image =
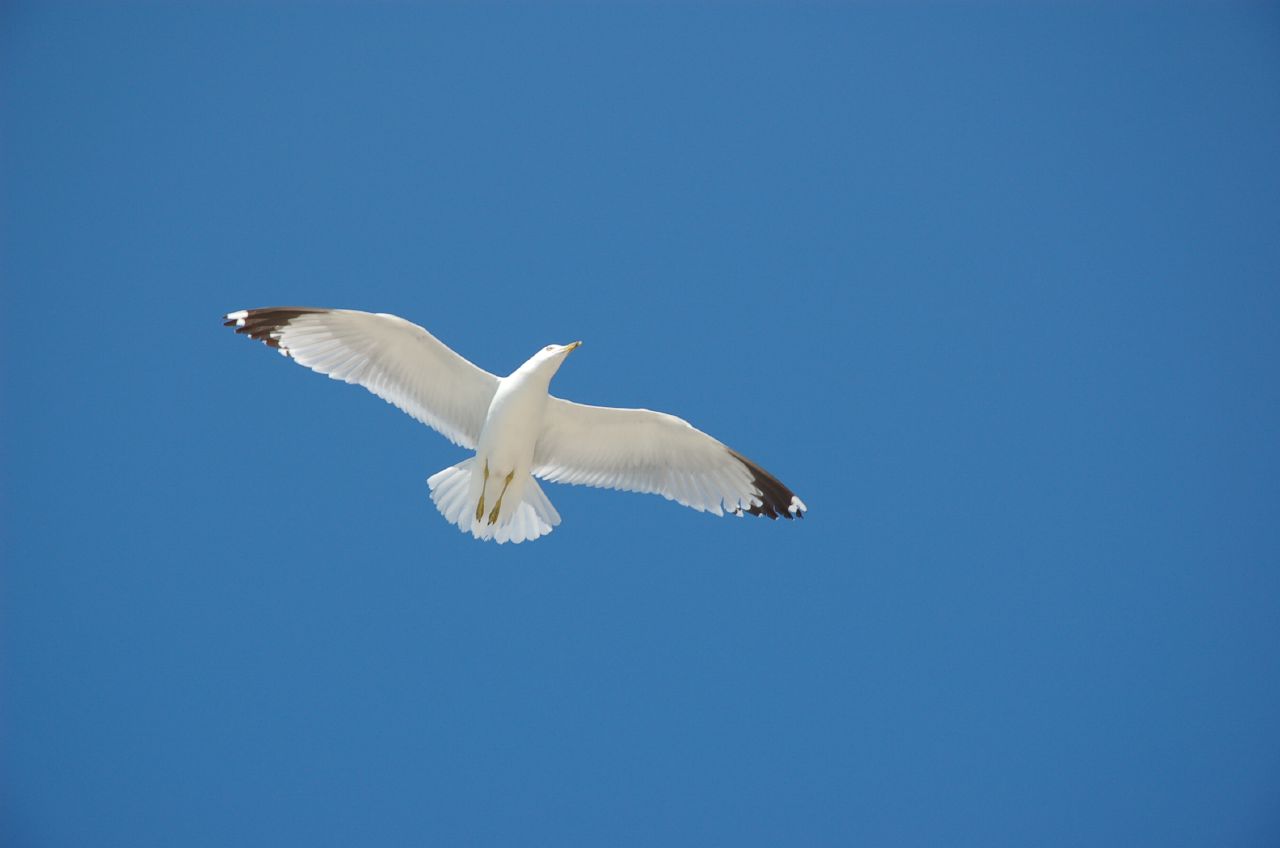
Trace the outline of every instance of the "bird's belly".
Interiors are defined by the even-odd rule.
[[[545,391],[540,396],[517,390],[496,393],[488,411],[477,448],[477,457],[488,462],[491,474],[505,475],[510,472],[529,473],[534,451],[541,428],[546,399]]]

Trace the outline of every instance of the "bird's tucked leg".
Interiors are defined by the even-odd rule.
[[[514,477],[514,470],[507,475],[504,485],[495,505],[490,513],[488,517],[488,523],[492,525],[496,523],[501,509],[502,499]]]
[[[489,468],[486,460],[484,464],[483,473],[483,479],[482,488],[475,514],[475,519],[478,523],[482,518],[484,511],[484,493],[487,486],[487,482],[489,475]]]

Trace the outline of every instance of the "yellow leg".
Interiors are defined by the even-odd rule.
[[[488,465],[486,459],[483,470],[483,480],[482,489],[475,514],[475,519],[477,522],[481,520],[484,512],[484,491],[487,486],[487,482],[489,475]]]
[[[490,513],[487,521],[491,525],[496,522],[500,512],[503,497],[506,491],[513,479],[514,475],[514,470],[507,475],[507,476],[502,490],[493,509]]]

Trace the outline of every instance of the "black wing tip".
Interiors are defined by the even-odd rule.
[[[789,520],[803,517],[807,507],[790,489],[755,463],[729,448],[731,455],[744,465],[752,475],[752,484],[758,490],[760,503],[751,505],[744,511],[750,514],[775,520],[780,517]]]
[[[233,328],[237,334],[244,334],[255,340],[261,341],[273,348],[279,349],[278,332],[290,322],[301,315],[321,313],[332,311],[327,309],[308,307],[268,307],[235,311],[223,315],[223,326]]]

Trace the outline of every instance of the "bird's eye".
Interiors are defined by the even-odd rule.
[[[544,348],[544,351],[551,351],[556,347],[553,345],[549,345]]]

